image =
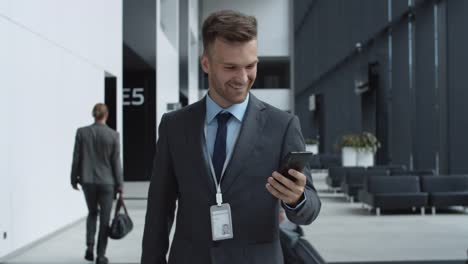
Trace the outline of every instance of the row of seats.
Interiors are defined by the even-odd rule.
[[[413,176],[394,176],[368,177],[365,182],[363,189],[359,193],[359,200],[371,208],[376,210],[376,214],[379,215],[381,210],[392,210],[401,209],[420,208],[423,215],[426,208],[432,208],[432,214],[436,214],[436,208],[445,208],[451,206],[468,206],[468,175],[448,175],[426,176]]]
[[[436,171],[432,170],[415,170],[407,171],[403,168],[399,168],[394,170],[383,167],[370,167],[368,168],[356,168],[349,170],[345,173],[340,185],[341,189],[345,195],[349,200],[353,201],[358,199],[358,193],[363,187],[366,179],[370,177],[385,176],[403,176],[401,175],[411,176],[434,175]]]
[[[403,165],[388,165],[390,166],[360,167],[330,167],[326,181],[329,188],[335,191],[341,190],[349,201],[354,201],[359,200],[370,209],[376,209],[376,213],[379,214],[381,209],[395,209],[420,208],[423,214],[426,207],[430,207],[434,215],[437,208],[459,205],[464,206],[468,205],[468,175],[457,175],[435,176],[434,170],[424,170],[408,171]]]
[[[351,198],[356,198],[358,189],[363,188],[364,180],[367,176],[371,176],[375,175],[380,176],[397,175],[401,175],[405,172],[407,172],[405,165],[389,165],[387,166],[359,167],[344,167],[340,166],[330,167],[328,171],[328,175],[326,179],[326,182],[330,189],[335,191],[339,190],[343,190],[347,196],[349,194]],[[415,171],[410,173],[416,173]]]

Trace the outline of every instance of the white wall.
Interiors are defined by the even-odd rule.
[[[230,0],[202,0],[202,15],[203,19],[200,23],[212,12],[227,9],[235,10],[249,15],[253,15],[257,18],[258,24],[258,56],[289,56],[289,0],[257,0],[253,1],[249,0],[238,0],[234,1]]]
[[[0,127],[0,210],[1,214],[0,221],[0,256],[4,255],[10,247],[10,240],[3,240],[3,233],[9,230],[11,214],[10,203],[9,196],[10,198],[10,190],[8,173],[9,169],[8,152],[8,144],[9,130],[5,129],[9,121],[9,116],[7,112],[9,108],[8,91],[7,87],[11,87],[10,78],[7,77],[10,75],[9,66],[5,63],[1,63],[1,61],[9,61],[10,55],[8,51],[11,48],[10,41],[0,41],[0,90],[0,96],[1,100],[0,105],[0,121],[2,125]],[[6,26],[5,20],[0,17],[0,35],[5,36],[10,35],[9,27]],[[6,1],[2,0],[0,3],[0,12],[6,9]]]
[[[9,242],[0,250],[0,257],[24,246],[85,216],[87,212],[83,194],[72,190],[70,184],[70,171],[75,132],[78,127],[92,123],[91,108],[97,101],[104,101],[104,80],[106,71],[118,78],[118,122],[121,126],[122,41],[122,2],[114,0],[93,1],[89,0],[62,1],[58,0],[15,0],[8,1],[2,0],[0,4],[0,35],[4,37],[0,43],[0,52],[8,54],[0,59],[0,72],[4,73],[0,79],[1,98],[8,98],[9,105],[1,105],[6,108],[7,122],[3,121],[1,138],[8,138],[7,151],[0,151],[0,157],[7,155],[7,165],[0,166],[0,186],[6,181],[11,201],[1,209],[2,217],[10,219],[7,229]]]
[[[0,131],[0,210],[2,210],[0,224],[0,256],[4,255],[10,247],[11,241],[3,239],[3,233],[9,231],[11,213],[9,213],[11,210],[9,177],[7,177],[9,170],[8,140],[9,134],[9,130],[3,128],[6,126],[2,125]],[[2,99],[0,103],[0,119],[3,124],[9,124],[9,118],[7,112],[9,108],[9,103],[8,96],[7,89],[10,85],[3,77],[9,75],[8,67],[4,63],[0,63],[0,72],[3,73],[1,80],[4,80],[2,85],[0,85],[0,94]],[[3,60],[8,60],[9,55],[8,50],[10,47],[9,42],[2,41],[0,44],[0,57]],[[0,34],[8,33],[9,32],[4,21],[0,19]],[[6,215],[3,210],[8,213]]]
[[[188,103],[191,104],[199,100],[198,94],[199,86],[198,80],[199,68],[200,61],[199,58],[199,44],[198,13],[198,0],[190,0],[189,3],[189,41],[188,64]]]
[[[251,92],[253,94],[259,99],[282,110],[287,111],[291,110],[290,105],[290,89],[252,89]]]
[[[8,14],[9,12],[9,10],[10,0],[0,0],[0,14]]]
[[[122,21],[122,1],[117,0],[102,0],[98,1],[90,0],[71,0],[67,1],[59,0],[43,0],[39,1],[29,0],[9,0],[9,11],[5,15],[13,21],[23,26],[25,30],[29,30],[33,33],[54,43],[78,57],[83,57],[89,64],[105,69],[114,75],[120,74],[121,70],[121,56],[116,56],[116,52],[122,49],[121,43],[115,44],[114,40],[121,37]]]
[[[157,90],[156,94],[157,110],[157,124],[159,126],[162,115],[167,111],[167,103],[175,103],[179,102],[179,60],[178,41],[178,37],[175,46],[168,39],[161,27],[161,0],[157,0],[157,14],[156,18],[157,28],[157,48],[156,46],[157,58],[156,68],[157,74]],[[176,23],[166,23],[169,25],[176,25],[176,27],[167,29],[167,31],[178,31],[178,1],[174,0],[170,1],[176,1],[177,11],[174,16],[166,16],[167,19],[174,19]],[[174,35],[179,36],[178,33]]]

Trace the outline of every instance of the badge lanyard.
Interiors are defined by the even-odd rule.
[[[212,161],[212,158],[208,151],[206,147],[206,155],[209,160],[210,169],[214,184],[215,184],[216,190],[216,202],[219,207],[223,202],[223,200],[221,188],[221,184],[227,165],[227,163],[228,165],[232,155],[232,150],[228,155],[224,163],[222,172],[220,178],[220,182],[217,181],[216,175]],[[206,138],[205,140],[205,145],[206,143]]]
[[[233,230],[232,221],[231,211],[229,203],[223,203],[223,199],[221,187],[221,183],[227,166],[231,158],[232,152],[228,154],[224,163],[219,182],[217,180],[211,156],[208,152],[208,148],[205,147],[205,154],[209,161],[211,174],[216,187],[216,205],[212,205],[210,208],[210,213],[212,232],[212,237],[213,241],[216,241],[228,239],[232,239],[234,236]],[[205,145],[206,147],[206,138],[205,140]]]
[[[233,150],[229,151],[231,152],[226,154],[228,154],[224,163],[222,171],[220,178],[220,182],[217,181],[216,175],[212,161],[212,155],[208,152],[208,148],[206,145],[207,140],[206,142],[207,127],[205,125],[204,134],[205,147],[204,149],[206,150],[205,153],[206,156],[209,160],[210,169],[213,180],[215,184],[216,190],[216,202],[219,207],[223,202],[223,198],[221,188],[221,184],[226,168],[230,161],[232,157]],[[227,143],[226,141],[226,145],[227,147]]]

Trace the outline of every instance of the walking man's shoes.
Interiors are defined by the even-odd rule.
[[[98,258],[97,256],[96,263],[97,264],[107,264],[109,263],[108,259],[104,256],[99,256]]]
[[[85,255],[85,257],[84,258],[89,261],[93,261],[94,259],[94,255],[92,250],[86,250]]]

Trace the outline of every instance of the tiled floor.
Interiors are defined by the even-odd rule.
[[[415,212],[384,213],[380,216],[372,215],[358,203],[350,204],[342,194],[335,194],[328,192],[324,181],[324,175],[315,175],[316,186],[322,199],[322,211],[318,218],[312,225],[304,227],[308,239],[327,262],[342,262],[353,261],[357,263],[367,261],[391,261],[466,260],[468,244],[468,213],[458,210],[447,211],[433,216],[429,212],[424,216],[420,215],[419,211]]]
[[[378,217],[370,214],[358,204],[350,204],[339,194],[333,194],[325,191],[324,175],[314,175],[315,182],[323,201],[322,211],[316,222],[309,226],[304,227],[305,235],[326,261],[330,263],[338,263],[351,262],[358,263],[388,261],[400,261],[400,263],[464,263],[468,246],[468,213],[462,213],[454,211],[441,214],[421,216],[417,213],[391,214],[384,214]],[[84,219],[76,224],[27,250],[9,259],[6,263],[25,264],[52,263],[82,264],[89,263],[83,259],[84,251],[84,237],[85,223]],[[126,203],[135,225],[133,230],[124,240],[110,240],[108,247],[108,257],[112,263],[139,263],[141,251],[141,242],[146,205],[147,183],[131,183],[126,185],[126,195],[129,199]],[[438,260],[442,262],[429,262],[429,260]],[[406,262],[411,261],[427,260],[422,262]]]
[[[52,264],[56,263],[67,264],[81,264],[92,263],[84,260],[85,244],[85,228],[86,224],[84,219],[79,223],[34,247],[7,261],[6,263],[25,264],[48,263]],[[107,255],[111,263],[139,263],[141,251],[141,240],[143,228],[146,205],[146,201],[131,201],[126,201],[127,207],[134,223],[134,230],[128,236],[121,240],[109,240],[108,246]]]

